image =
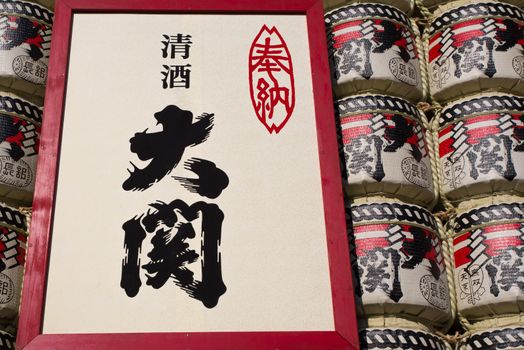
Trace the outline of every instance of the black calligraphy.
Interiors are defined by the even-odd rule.
[[[131,164],[133,168],[130,172],[129,178],[122,185],[123,189],[127,191],[134,190],[142,191],[148,188],[168,174],[177,166],[181,159],[186,148],[198,145],[207,139],[213,126],[214,115],[205,113],[197,118],[195,123],[193,123],[193,112],[182,110],[176,106],[172,105],[166,107],[161,111],[154,114],[157,124],[162,125],[163,129],[161,132],[151,133],[147,133],[147,129],[143,132],[136,133],[130,140],[131,146],[131,151],[137,155],[141,161],[151,160],[147,166],[141,169],[132,163]]]
[[[373,178],[375,180],[379,182],[385,177],[381,152],[384,141],[378,135],[367,135],[352,139],[344,148],[344,156],[349,174],[357,174],[363,171]]]
[[[510,181],[516,177],[515,167],[512,160],[512,154],[511,152],[512,142],[508,135],[502,135],[500,136],[488,136],[479,140],[470,150],[470,151],[466,154],[471,166],[470,176],[474,179],[478,178],[479,174],[486,174],[493,170],[495,171],[506,179]]]
[[[496,72],[495,64],[493,56],[494,41],[490,38],[475,38],[465,41],[463,45],[451,56],[456,66],[455,71],[455,77],[460,78],[463,72],[467,73],[475,69],[480,71],[490,78],[494,76]]]
[[[147,276],[146,285],[159,289],[171,280],[191,297],[200,301],[208,308],[216,307],[219,299],[227,290],[222,278],[220,249],[224,214],[218,205],[201,201],[189,205],[179,198],[167,203],[158,200],[150,204],[147,212],[129,219],[123,224],[125,256],[122,263],[121,287],[129,297],[136,297],[142,285],[141,272]],[[169,105],[153,116],[162,127],[162,131],[154,133],[142,132],[136,133],[130,140],[130,149],[142,161],[149,161],[148,165],[140,169],[132,163],[133,168],[122,186],[125,191],[145,191],[174,170],[183,158],[185,149],[206,142],[213,127],[214,115],[205,113],[193,120],[193,112],[180,109],[174,105]],[[174,177],[186,189],[201,196],[216,199],[229,184],[229,179],[226,173],[210,161],[198,158],[191,158],[183,163],[185,170],[193,172],[198,178]],[[143,265],[141,255],[144,241],[150,236],[152,248],[147,255],[149,262]],[[200,264],[200,272],[198,276],[189,268]],[[200,249],[190,246],[193,240]],[[179,50],[172,51],[174,56]]]
[[[366,292],[371,293],[378,289],[384,291],[393,301],[397,302],[402,298],[403,294],[401,287],[399,273],[399,266],[401,258],[400,254],[393,248],[375,248],[367,252],[367,254],[359,259],[359,275],[361,280],[362,286]],[[391,266],[393,266],[393,274],[390,273]]]
[[[161,41],[162,47],[162,57],[172,59],[170,60],[184,61],[190,57],[190,50],[192,43],[191,39],[192,39],[191,35],[186,35],[178,33],[177,35],[171,36],[164,34],[163,36],[164,40]],[[191,64],[162,64],[163,70],[161,71],[162,79],[162,85],[163,89],[169,89],[177,87],[190,88]]]
[[[499,251],[497,256],[493,257],[492,261],[485,266],[491,281],[490,291],[492,295],[497,296],[500,294],[500,289],[507,292],[512,288],[515,287],[524,292],[524,266],[523,261],[524,253],[524,249],[519,247],[508,247],[507,249]]]
[[[146,284],[156,289],[162,288],[171,279],[191,297],[201,301],[208,309],[216,306],[221,295],[225,293],[226,287],[222,279],[221,268],[221,257],[218,250],[221,240],[221,230],[224,214],[217,205],[199,202],[189,206],[182,200],[176,200],[168,204],[161,202],[157,202],[149,205],[155,210],[138,218],[134,218],[124,223],[123,227],[125,234],[125,248],[128,253],[123,263],[121,285],[129,297],[133,297],[137,295],[141,285],[139,266],[140,258],[138,253],[141,249],[142,243],[148,234],[153,234],[151,241],[153,248],[147,255],[151,261],[141,267],[147,272],[147,279]],[[197,237],[193,222],[199,218],[202,220],[202,246],[201,281],[197,281],[188,266],[197,261],[199,255],[186,241]]]
[[[342,46],[339,53],[334,55],[335,65],[339,68],[335,72],[336,79],[340,79],[340,75],[339,71],[344,74],[348,74],[352,71],[356,72],[366,79],[373,77],[373,71],[370,58],[372,44],[370,40],[366,38],[362,39],[358,39],[345,42]]]

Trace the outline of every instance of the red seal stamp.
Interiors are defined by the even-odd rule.
[[[286,43],[276,27],[268,28],[265,24],[255,38],[251,46],[249,56],[249,71],[250,93],[252,103],[258,118],[270,133],[278,133],[286,124],[290,118],[294,109],[295,103],[295,93],[293,69],[291,56]]]

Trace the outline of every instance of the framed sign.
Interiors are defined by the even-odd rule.
[[[38,173],[17,344],[20,349],[357,349],[358,345],[327,53],[321,1],[307,0],[221,1],[115,0],[66,0],[57,2]]]

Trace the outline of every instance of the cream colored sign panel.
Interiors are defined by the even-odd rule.
[[[78,14],[74,16],[69,71],[44,320],[43,334],[68,333],[262,331],[325,331],[334,329],[330,282],[306,21],[305,16],[239,15],[200,15]]]

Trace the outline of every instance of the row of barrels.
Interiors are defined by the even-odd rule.
[[[48,71],[53,19],[53,0],[43,0],[34,2],[18,1],[0,1],[0,8],[0,350],[10,350],[14,349],[17,320],[20,302],[28,235],[28,221],[35,183],[40,131],[42,122],[43,102]]]
[[[524,302],[524,181],[524,73],[524,13],[518,0],[507,3],[495,1],[416,1],[403,0],[365,2],[325,0],[325,18],[339,132],[339,142],[347,206],[348,229],[362,349],[442,349],[457,346],[463,349],[511,349],[524,347],[524,324],[521,315]],[[456,329],[457,318],[465,331],[458,337],[445,334]]]

